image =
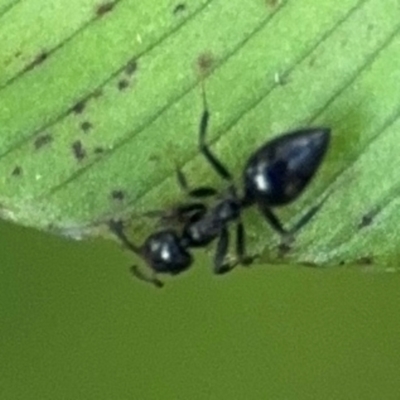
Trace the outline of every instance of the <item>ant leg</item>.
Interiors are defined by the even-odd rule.
[[[190,218],[194,215],[204,215],[207,209],[203,203],[190,203],[188,204],[182,204],[172,208],[166,211],[164,210],[153,210],[145,212],[143,215],[150,218],[158,218],[162,220],[166,220],[167,221],[171,219]]]
[[[310,208],[290,230],[286,230],[282,225],[278,218],[269,208],[265,207],[260,207],[261,211],[273,229],[277,231],[281,236],[283,240],[282,243],[284,246],[293,241],[294,239],[294,235],[308,223],[320,209],[326,200],[327,200],[328,196],[325,196],[318,204]]]
[[[272,228],[282,236],[284,236],[290,233],[292,233],[285,229],[277,216],[272,212],[270,208],[259,206],[260,210],[265,218]]]
[[[217,194],[217,190],[211,187],[203,186],[205,187],[199,187],[191,190],[188,185],[187,182],[186,178],[183,172],[178,168],[176,170],[178,183],[180,187],[188,196],[196,198],[203,198],[213,196]]]
[[[250,256],[246,255],[246,253],[245,246],[246,248],[245,239],[245,230],[242,221],[239,221],[237,225],[236,240],[236,251],[239,262],[242,265],[247,266],[253,263],[254,259],[258,256]]]
[[[328,197],[329,196],[325,196],[319,203],[309,209],[306,214],[303,215],[300,219],[289,232],[292,236],[296,233],[306,225],[314,216],[321,208],[323,204],[324,204]]]
[[[204,87],[202,84],[203,106],[203,113],[200,121],[199,130],[199,145],[200,151],[212,167],[222,179],[229,181],[232,181],[232,177],[230,173],[224,165],[217,159],[215,155],[213,155],[208,146],[205,139],[207,132],[208,125],[210,114],[208,110]]]
[[[179,216],[189,217],[196,216],[202,216],[206,213],[207,209],[205,205],[202,203],[193,203],[185,205],[180,205],[176,208],[176,212],[177,212]]]
[[[225,226],[221,232],[217,245],[217,248],[214,259],[214,274],[224,274],[232,270],[236,265],[236,264],[223,263],[227,254],[229,242],[229,235],[228,231]]]
[[[154,276],[150,277],[146,275],[141,271],[140,271],[138,267],[134,265],[130,269],[130,271],[134,277],[138,279],[147,283],[153,284],[154,286],[158,288],[162,288],[165,284]]]
[[[125,233],[123,229],[123,224],[121,220],[116,221],[114,220],[109,220],[108,224],[110,231],[114,233],[117,237],[123,244],[126,247],[136,254],[141,256],[141,249],[129,240]]]
[[[165,216],[165,211],[161,210],[149,210],[151,211],[147,211],[142,214],[144,217],[151,218],[161,218]]]
[[[151,210],[141,214],[149,218],[156,218],[158,226],[169,226],[172,224],[185,224],[193,222],[199,220],[207,212],[207,208],[205,204],[197,202],[197,203],[180,204],[175,207],[165,210]]]
[[[175,220],[185,225],[196,222],[200,219],[205,215],[207,211],[207,207],[202,203],[192,203],[185,205],[180,205],[174,209],[172,216],[171,214],[169,217],[171,220]],[[166,219],[164,216],[164,220]]]

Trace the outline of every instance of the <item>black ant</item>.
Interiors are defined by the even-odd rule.
[[[257,206],[272,228],[284,237],[292,235],[308,222],[318,210],[322,203],[310,209],[291,230],[286,230],[270,208],[285,205],[297,199],[315,174],[323,159],[330,141],[330,128],[306,128],[283,134],[266,143],[252,154],[245,165],[243,176],[244,188],[243,196],[239,195],[229,171],[211,151],[205,141],[210,114],[208,110],[204,89],[203,98],[204,107],[199,127],[199,150],[217,174],[229,184],[226,192],[222,193],[211,187],[204,186],[189,190],[184,174],[178,169],[177,176],[180,187],[192,198],[198,199],[218,195],[217,203],[208,209],[203,202],[194,202],[181,205],[174,209],[172,217],[183,221],[183,227],[180,231],[172,229],[164,229],[150,235],[140,247],[135,245],[126,238],[121,222],[111,221],[109,227],[127,247],[146,261],[154,274],[150,277],[139,271],[136,266],[131,269],[136,277],[162,288],[163,284],[155,275],[161,273],[175,275],[189,268],[193,261],[189,249],[196,247],[204,247],[214,240],[218,240],[214,260],[214,273],[221,274],[228,272],[238,264],[248,265],[255,259],[246,254],[245,243],[245,232],[241,217],[242,210],[253,205]],[[236,263],[225,263],[229,243],[228,225],[232,222],[236,222]]]

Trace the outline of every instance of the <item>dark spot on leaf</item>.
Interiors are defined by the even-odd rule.
[[[111,196],[114,200],[123,201],[125,197],[125,196],[124,192],[121,190],[114,190],[111,192]]]
[[[154,162],[159,162],[161,159],[159,155],[155,154],[151,154],[148,158],[149,161]]]
[[[83,100],[79,101],[70,109],[75,113],[78,114],[80,114],[84,111],[86,103],[86,99]]]
[[[308,63],[310,67],[313,67],[316,61],[316,57],[315,56],[311,56],[313,57],[310,57],[310,59]]]
[[[356,260],[356,263],[359,265],[372,265],[373,263],[373,258],[370,256],[365,256]]]
[[[17,51],[14,55],[15,58],[19,58],[22,54],[22,52],[21,51]]]
[[[272,8],[274,8],[280,4],[280,0],[266,0],[266,5]]]
[[[118,89],[121,91],[125,89],[129,86],[129,81],[125,79],[121,79],[118,83]]]
[[[361,229],[368,226],[372,224],[373,218],[372,216],[367,214],[363,216],[361,221],[359,225],[359,229]]]
[[[115,3],[113,2],[107,2],[102,4],[97,7],[96,13],[98,17],[101,17],[108,13],[112,11],[115,5]]]
[[[206,52],[201,54],[200,54],[197,59],[197,64],[201,75],[206,75],[211,71],[213,66],[215,62],[214,56],[210,52]]]
[[[75,157],[78,161],[80,161],[84,159],[86,155],[86,153],[85,149],[84,149],[81,141],[79,139],[72,144],[72,150]]]
[[[25,66],[24,70],[25,72],[29,71],[33,69],[44,62],[48,57],[48,53],[44,51],[43,51],[37,55],[33,61]]]
[[[362,229],[371,225],[372,224],[375,217],[379,211],[380,210],[376,209],[369,212],[362,216],[361,220],[358,226],[358,229]]]
[[[276,72],[274,78],[274,80],[277,85],[284,86],[289,82],[289,78],[288,75],[282,74],[278,72]]]
[[[18,177],[22,175],[22,168],[20,166],[16,166],[13,170],[11,174],[12,174],[12,176]]]
[[[137,70],[137,61],[134,59],[133,59],[129,61],[126,66],[125,69],[126,74],[130,76],[134,74]]]
[[[93,98],[97,98],[101,97],[103,93],[102,88],[97,88],[92,94]]]
[[[76,114],[82,114],[90,100],[93,99],[100,97],[102,94],[102,90],[103,89],[100,88],[96,89],[92,92],[88,94],[83,98],[78,101],[70,108],[69,112],[72,112]]]
[[[86,121],[82,122],[80,126],[81,126],[82,131],[86,133],[90,130],[91,130],[93,126],[89,121]]]
[[[52,142],[53,141],[53,137],[49,134],[43,134],[36,137],[36,139],[34,141],[34,146],[36,150],[38,150],[44,146]]]
[[[184,3],[180,3],[176,5],[173,11],[174,14],[176,15],[181,13],[185,11],[186,9],[186,5]]]
[[[105,149],[104,151],[104,148],[100,147],[96,147],[94,150],[95,155],[96,154],[100,154],[104,153]]]

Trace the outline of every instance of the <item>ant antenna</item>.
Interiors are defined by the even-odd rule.
[[[327,200],[330,195],[330,192],[323,197],[321,201],[309,209],[306,214],[303,215],[300,219],[294,226],[293,228],[288,231],[289,235],[293,235],[303,228],[305,225],[309,223],[309,222],[320,209]]]

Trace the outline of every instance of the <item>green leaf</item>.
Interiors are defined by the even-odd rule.
[[[133,216],[133,236],[138,240],[153,228],[147,219],[134,217],[144,212],[167,207],[182,199],[174,177],[175,165],[182,166],[192,186],[208,184],[223,188],[222,184],[197,152],[197,130],[202,108],[200,82],[205,76],[207,97],[211,113],[210,143],[240,181],[242,168],[247,158],[256,148],[281,132],[307,125],[330,126],[333,130],[333,140],[328,156],[318,175],[301,199],[278,212],[287,225],[292,224],[310,207],[328,195],[322,209],[301,232],[283,261],[316,265],[362,265],[378,270],[397,270],[400,179],[400,119],[400,9],[397,0],[329,0],[317,2],[313,0],[232,0],[228,2],[213,0],[188,0],[181,3],[172,0],[98,2],[91,0],[30,1],[0,0],[0,212],[3,217],[24,225],[72,236],[104,234],[100,224],[111,216]],[[282,262],[277,247],[279,239],[253,209],[245,217],[251,251],[263,253],[263,261]]]

